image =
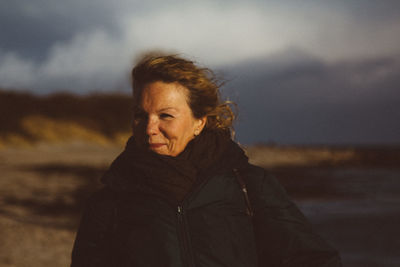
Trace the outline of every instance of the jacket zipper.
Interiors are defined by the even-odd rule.
[[[199,174],[199,182],[194,184],[191,190],[185,195],[183,199],[177,207],[178,230],[179,235],[183,246],[183,255],[182,257],[184,262],[184,266],[191,267],[195,267],[193,253],[190,242],[185,211],[184,207],[187,200],[191,195],[198,191],[207,183],[211,176],[206,177],[205,179],[201,179],[201,175]]]
[[[249,198],[246,184],[238,169],[234,168],[233,171],[235,173],[237,180],[238,184],[239,183],[241,190],[243,194],[246,205],[246,212],[248,216],[252,217],[254,216],[254,212]]]
[[[183,249],[182,257],[184,266],[191,267],[191,266],[195,266],[194,264],[193,257],[190,244],[188,231],[187,230],[187,225],[184,211],[183,206],[179,205],[177,208],[178,228],[178,235],[180,236],[181,242]]]

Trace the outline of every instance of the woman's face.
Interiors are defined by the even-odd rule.
[[[187,102],[187,97],[188,89],[177,83],[166,83],[158,81],[146,85],[143,89],[139,110],[135,112],[135,121],[134,132],[135,138],[141,145],[145,145],[154,152],[163,155],[176,156],[184,150],[189,141],[201,132],[206,122],[206,117],[199,119],[194,118],[191,110]]]

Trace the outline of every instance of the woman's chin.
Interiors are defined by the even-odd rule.
[[[155,153],[162,155],[171,155],[168,150],[166,145],[149,145],[149,150],[153,151]]]

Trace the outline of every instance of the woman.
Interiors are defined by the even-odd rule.
[[[83,266],[169,266],[173,267],[190,266],[208,267],[221,266],[235,267],[272,266],[341,266],[337,252],[311,231],[310,226],[298,208],[291,202],[278,182],[263,169],[249,164],[244,152],[230,137],[234,116],[228,102],[220,101],[219,86],[211,71],[197,66],[191,61],[175,56],[145,56],[132,70],[134,113],[133,135],[128,141],[125,149],[117,158],[103,177],[104,188],[92,196],[82,219],[72,254],[72,267]]]

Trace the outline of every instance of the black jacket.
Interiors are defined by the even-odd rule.
[[[277,180],[261,168],[249,164],[245,167],[238,171],[246,184],[251,205],[255,216],[250,216],[247,212],[247,206],[244,195],[233,170],[227,170],[210,174],[204,174],[200,181],[179,205],[173,205],[159,196],[140,190],[136,192],[123,192],[112,190],[107,186],[93,195],[89,201],[78,231],[72,255],[72,267],[112,266],[158,267],[162,266],[179,267],[211,267],[302,266],[341,266],[338,253],[313,232],[309,224],[297,207],[289,199]]]

